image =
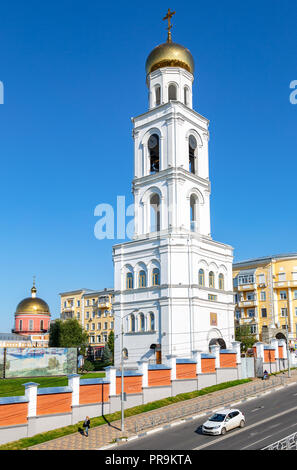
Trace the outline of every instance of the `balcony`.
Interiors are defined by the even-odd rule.
[[[248,307],[255,307],[257,303],[257,301],[255,300],[243,300],[238,302],[238,306],[241,308]]]
[[[237,290],[240,291],[256,290],[256,284],[240,284],[237,286]]]
[[[274,288],[279,289],[277,288],[281,289],[291,287],[297,287],[297,280],[285,280],[283,281],[274,281]]]

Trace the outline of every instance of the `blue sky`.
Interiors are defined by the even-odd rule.
[[[2,220],[0,235],[0,331],[10,331],[13,326],[15,308],[19,301],[30,294],[33,274],[37,277],[38,294],[49,303],[53,319],[59,315],[59,292],[84,287],[95,289],[113,286],[112,240],[98,241],[94,235],[94,208],[101,203],[116,204],[117,195],[126,196],[127,205],[132,202],[131,183],[133,176],[133,147],[131,118],[148,110],[144,68],[146,57],[153,48],[166,40],[166,24],[162,20],[169,7],[176,12],[173,22],[173,40],[189,48],[195,60],[194,109],[210,120],[211,221],[213,239],[233,245],[235,261],[278,253],[297,251],[296,184],[297,106],[290,103],[290,82],[297,79],[296,59],[297,43],[296,27],[297,5],[294,1],[268,0],[241,2],[231,0],[175,1],[171,4],[162,0],[147,3],[62,0],[49,2],[12,0],[1,4],[0,27],[0,80],[4,85],[4,104],[0,106],[0,146],[1,168],[0,205]]]

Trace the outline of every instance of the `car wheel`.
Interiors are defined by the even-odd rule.
[[[226,433],[226,428],[222,428],[221,431],[221,435],[225,435]]]
[[[241,420],[240,422],[240,426],[238,427],[242,428],[246,425],[245,424],[244,420]]]

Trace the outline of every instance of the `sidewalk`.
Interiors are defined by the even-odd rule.
[[[197,410],[202,409],[201,414],[206,412],[208,407],[210,413],[217,406],[222,397],[231,404],[234,403],[234,399],[244,392],[246,397],[256,395],[260,395],[261,393],[255,393],[255,387],[259,387],[264,382],[260,379],[254,379],[246,384],[239,385],[223,390],[199,397],[174,404],[152,411],[125,418],[125,432],[121,432],[121,422],[120,420],[93,428],[89,429],[89,437],[82,436],[79,432],[37,445],[29,448],[29,450],[97,450],[114,444],[116,439],[123,437],[128,438],[146,433],[155,428],[162,428],[157,424],[160,419],[169,423],[179,421],[183,418],[170,419],[170,415],[179,414],[185,418],[190,416],[199,414]],[[284,386],[293,383],[297,383],[297,369],[291,372],[291,378],[288,378],[287,373],[277,375],[279,379],[273,388],[277,388],[281,386],[280,380],[283,380]],[[271,379],[264,385],[268,386]],[[115,445],[114,449],[119,448]],[[267,393],[263,389],[263,393]]]

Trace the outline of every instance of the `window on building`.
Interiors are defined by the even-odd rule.
[[[158,268],[154,268],[152,274],[152,286],[159,286],[160,284],[160,272]]]
[[[219,288],[220,290],[224,290],[224,276],[223,274],[219,274]]]
[[[101,335],[97,335],[97,343],[101,343]]]
[[[161,89],[160,85],[157,85],[155,88],[155,105],[158,106],[161,104]]]
[[[104,330],[107,330],[108,328],[108,322],[104,322]]]
[[[284,271],[283,273],[279,273],[278,276],[278,280],[281,281],[285,281],[286,279],[286,274]]]
[[[152,134],[149,138],[148,142],[148,146],[150,163],[150,174],[155,173],[160,171],[160,155],[159,136],[156,134]]]
[[[281,308],[281,317],[287,317],[288,316],[287,312],[287,308]]]
[[[133,275],[130,271],[128,274],[127,272],[126,279],[126,289],[133,289]]]
[[[295,316],[297,316],[297,307],[295,307]],[[297,326],[297,325],[296,324],[296,326]]]
[[[44,328],[44,320],[40,320],[40,330],[42,331]]]
[[[254,275],[252,274],[250,275],[239,275],[238,278],[238,284],[241,285],[250,284],[254,284]]]
[[[238,321],[241,317],[241,313],[238,309],[235,313],[235,316]]]
[[[280,291],[280,299],[282,300],[286,300],[287,298],[287,292],[285,291]]]
[[[97,325],[97,329],[100,330],[101,330],[101,323],[100,321]]]
[[[29,330],[32,331],[33,329],[33,320],[29,320]]]
[[[262,301],[266,301],[266,292],[265,291],[261,291],[260,296],[260,300]]]
[[[176,85],[172,84],[170,84],[168,88],[168,98],[169,102],[171,100],[177,100],[177,89]]]
[[[192,194],[190,198],[190,230],[194,232],[197,231],[198,210],[198,197],[194,194]]]
[[[131,314],[130,319],[130,330],[131,332],[135,332],[135,315],[133,314]]]
[[[67,302],[65,300],[64,302],[64,308],[68,307],[67,306]]]
[[[257,325],[250,325],[250,328],[251,334],[257,334]]]
[[[103,342],[106,343],[108,339],[108,335],[107,334],[103,334]]]
[[[86,302],[86,306],[89,306],[90,304],[89,299],[87,299]]]
[[[199,284],[199,286],[204,286],[205,284],[204,270],[202,269],[200,269],[199,272],[198,280]]]
[[[189,169],[190,173],[195,174],[196,174],[196,158],[197,146],[197,142],[196,138],[192,135],[190,135],[189,138],[189,145],[188,149],[189,153]]]
[[[209,287],[214,288],[215,288],[215,277],[213,272],[211,271],[209,274]]]
[[[20,320],[19,323],[19,330],[22,331],[23,327],[23,320]]]
[[[122,352],[123,358],[124,359],[128,359],[128,352],[127,348],[123,348]]]
[[[255,309],[248,309],[247,312],[249,318],[253,318],[255,315]]]
[[[185,86],[184,89],[184,103],[187,107],[189,104],[189,91],[188,87]]]
[[[95,330],[95,323],[92,323],[92,330]]]
[[[95,343],[95,336],[90,336],[90,341],[91,343]]]
[[[294,293],[294,299],[297,299],[297,290],[295,290]]]
[[[146,287],[146,274],[144,270],[141,270],[139,273],[139,283],[138,287],[141,288]]]
[[[261,314],[262,318],[267,318],[267,309],[266,308],[262,308],[261,310]]]
[[[89,328],[89,324],[86,324],[86,329],[88,332]]]
[[[140,331],[144,331],[145,329],[145,318],[143,313],[142,312],[139,316],[139,329]]]
[[[155,329],[155,316],[152,312],[151,314],[150,312],[149,317],[150,331],[154,331]]]
[[[89,319],[89,311],[86,311],[86,318]]]
[[[150,231],[153,232],[160,231],[160,215],[161,217],[160,210],[160,198],[158,194],[153,194],[150,199]]]
[[[80,300],[77,300],[77,307],[80,307]]]
[[[253,301],[255,298],[255,294],[253,293],[247,293],[247,300]]]
[[[259,274],[258,280],[259,278],[259,284],[265,284],[265,274]]]
[[[217,300],[217,296],[212,294],[208,294],[208,300],[215,301]]]
[[[110,322],[110,328],[113,329],[114,329],[114,322]]]

